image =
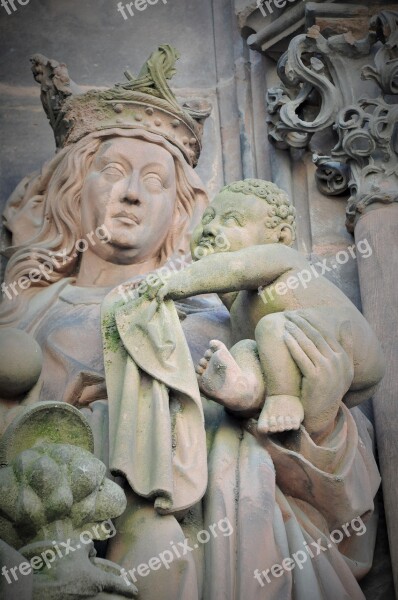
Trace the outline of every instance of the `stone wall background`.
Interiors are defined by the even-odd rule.
[[[125,20],[117,10],[117,0],[32,0],[24,7],[15,0],[17,10],[9,16],[0,5],[0,133],[2,142],[0,148],[0,209],[16,185],[25,175],[38,168],[54,153],[55,147],[51,130],[41,105],[38,85],[34,82],[30,69],[29,56],[38,52],[67,64],[71,78],[77,83],[88,87],[109,86],[124,79],[123,72],[126,68],[135,74],[153,50],[161,43],[171,43],[181,52],[181,58],[177,64],[178,72],[172,83],[177,95],[185,97],[198,95],[209,99],[213,105],[213,113],[206,123],[202,157],[197,170],[213,196],[224,183],[245,177],[271,178],[291,195],[297,210],[298,248],[310,258],[331,261],[337,252],[353,244],[353,238],[345,229],[345,199],[327,199],[316,190],[314,175],[315,168],[308,157],[299,152],[295,155],[275,149],[268,143],[264,92],[278,81],[275,61],[249,49],[239,31],[237,12],[248,3],[243,0],[179,0],[161,0]],[[360,308],[360,298],[356,261],[352,259],[332,272],[332,278]],[[389,598],[387,592],[390,580],[385,529],[381,528],[380,559],[372,581],[384,580],[383,594],[377,597],[371,582],[367,598]]]

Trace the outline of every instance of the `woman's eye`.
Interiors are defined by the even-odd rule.
[[[125,175],[124,174],[123,170],[115,165],[110,164],[103,169],[101,171],[107,175],[119,177],[123,177]]]
[[[155,187],[160,189],[163,188],[163,182],[159,175],[154,174],[150,174],[144,177],[144,182],[149,186]]]

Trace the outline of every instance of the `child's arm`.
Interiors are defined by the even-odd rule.
[[[161,297],[177,300],[204,293],[216,293],[220,294],[245,290],[254,290],[273,282],[282,275],[293,269],[303,268],[307,262],[297,251],[282,244],[267,244],[269,245],[253,246],[234,252],[216,253],[205,257],[177,273],[170,276]]]

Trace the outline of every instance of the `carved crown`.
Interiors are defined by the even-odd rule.
[[[204,120],[210,115],[211,107],[207,101],[200,100],[184,103],[181,107],[167,82],[176,73],[175,64],[179,56],[178,52],[169,45],[162,45],[149,57],[136,78],[126,70],[125,75],[127,82],[117,84],[109,89],[93,89],[84,93],[69,77],[66,65],[37,54],[31,58],[32,70],[35,79],[41,86],[41,100],[54,133],[57,149],[76,142],[89,133],[113,128],[142,129],[161,135],[181,150],[189,164],[196,166],[201,150],[201,141]]]

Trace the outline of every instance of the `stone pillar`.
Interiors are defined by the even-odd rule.
[[[398,482],[397,478],[398,452],[397,434],[398,414],[398,204],[392,204],[386,207],[369,210],[358,219],[355,228],[355,241],[367,240],[372,250],[372,255],[367,258],[358,253],[358,266],[363,310],[364,314],[382,343],[386,365],[386,373],[373,399],[377,444],[380,466],[392,564],[396,589],[398,589]]]
[[[396,477],[398,454],[397,426],[398,420],[398,277],[398,97],[398,88],[396,77],[398,70],[398,51],[393,42],[398,32],[398,12],[382,11],[371,20],[369,38],[378,49],[374,57],[369,53],[370,64],[364,66],[361,73],[363,79],[377,82],[378,96],[361,98],[340,110],[333,127],[339,138],[329,156],[315,156],[314,161],[318,168],[317,179],[319,189],[326,193],[341,193],[345,189],[350,191],[346,212],[346,227],[353,234],[357,245],[365,240],[371,249],[372,255],[357,253],[359,278],[363,312],[381,342],[385,355],[386,373],[373,399],[373,407],[391,559],[395,587],[398,591],[398,481]]]

